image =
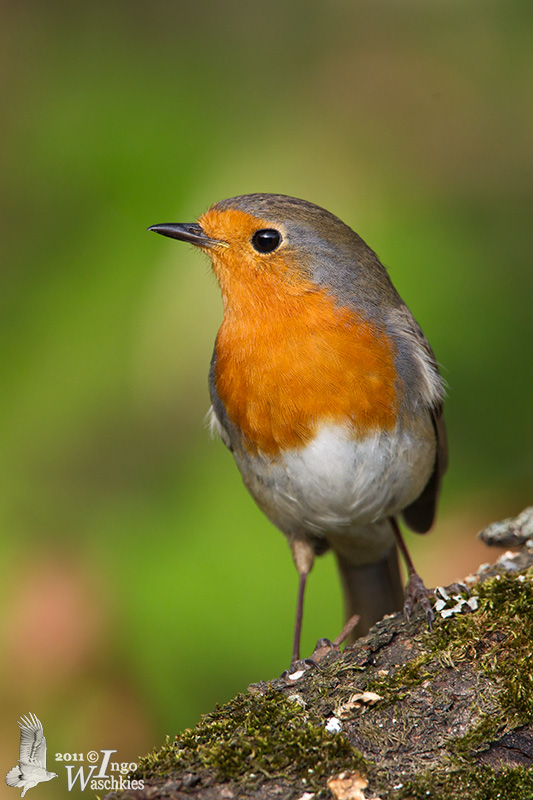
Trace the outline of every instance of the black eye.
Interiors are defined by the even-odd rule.
[[[252,238],[253,247],[259,252],[264,253],[269,253],[275,250],[279,245],[282,238],[280,232],[274,229],[262,229],[255,232]]]

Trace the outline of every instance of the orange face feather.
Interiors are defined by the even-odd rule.
[[[274,456],[281,450],[303,446],[312,439],[319,426],[325,422],[348,423],[354,437],[364,436],[377,430],[391,430],[396,424],[398,405],[394,345],[388,336],[350,308],[340,306],[326,290],[315,285],[306,277],[304,268],[294,263],[290,249],[261,255],[250,246],[251,237],[258,228],[269,228],[270,224],[241,210],[210,210],[198,221],[207,235],[228,244],[209,251],[224,299],[224,318],[216,342],[216,387],[230,420],[242,430],[249,451],[259,450]]]

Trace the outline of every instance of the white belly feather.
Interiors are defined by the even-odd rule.
[[[418,497],[431,475],[435,457],[435,443],[429,414],[419,419],[416,429],[405,430],[400,427],[385,435],[375,433],[363,439],[355,439],[340,425],[328,424],[321,427],[313,440],[304,447],[292,449],[275,458],[249,454],[240,448],[234,448],[234,455],[246,486],[258,504],[271,521],[287,535],[305,533],[326,537],[330,534],[353,536],[357,529],[377,522],[395,514]],[[213,413],[212,424],[226,441],[227,437]]]

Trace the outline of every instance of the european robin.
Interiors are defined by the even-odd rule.
[[[224,316],[217,336],[209,375],[211,424],[234,457],[248,491],[265,514],[287,538],[299,576],[299,584],[292,661],[298,660],[305,583],[316,556],[331,548],[337,558],[348,617],[358,613],[360,636],[385,614],[404,609],[407,615],[420,602],[431,624],[432,610],[424,585],[415,570],[398,527],[398,515],[415,532],[426,533],[433,523],[441,480],[447,461],[445,428],[442,415],[443,385],[431,347],[376,255],[356,233],[333,214],[312,203],[282,195],[252,194],[219,201],[192,224],[157,224],[149,230],[195,245],[209,256],[223,296]],[[396,546],[404,556],[409,576],[404,600]]]

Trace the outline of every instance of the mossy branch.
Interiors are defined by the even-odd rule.
[[[450,800],[533,799],[533,507],[517,518],[493,525],[480,534],[487,543],[520,545],[520,551],[503,555],[493,567],[484,566],[467,579],[468,592],[455,587],[441,596],[434,630],[428,631],[423,615],[408,622],[399,614],[383,619],[363,638],[341,652],[337,646],[323,647],[314,652],[318,666],[309,665],[280,679],[251,686],[248,692],[204,717],[195,728],[180,734],[142,760],[136,778],[144,781],[144,789],[108,795],[109,800],[188,798],[207,800],[239,798],[336,798],[340,800]]]

